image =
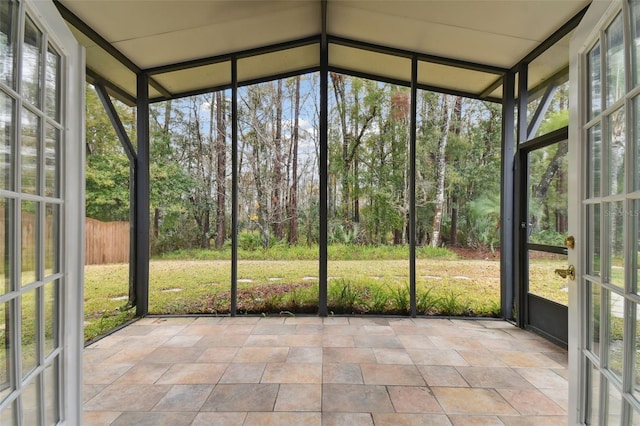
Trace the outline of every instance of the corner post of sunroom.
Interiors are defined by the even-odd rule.
[[[136,316],[145,316],[148,312],[149,278],[149,263],[150,221],[149,217],[150,209],[150,173],[149,169],[150,145],[149,122],[149,76],[141,71],[137,76],[137,99],[136,103],[137,111],[137,155],[135,179],[135,190],[136,194],[135,213],[136,256],[135,273]]]

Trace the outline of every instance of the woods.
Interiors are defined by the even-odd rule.
[[[315,73],[242,87],[238,91],[238,235],[240,247],[249,249],[268,248],[274,245],[318,244],[319,234],[319,78]],[[328,236],[330,244],[407,245],[409,240],[409,172],[410,93],[409,88],[331,72],[329,81],[328,180]],[[416,240],[419,245],[493,248],[499,241],[500,147],[501,107],[497,104],[419,90],[417,99],[416,194]],[[231,243],[231,91],[220,91],[151,105],[151,206],[153,230],[152,248],[154,255],[189,248],[222,249]],[[88,89],[87,112],[87,216],[102,220],[128,220],[129,164],[94,93]],[[541,203],[553,199],[551,179],[560,172],[560,161],[551,160],[549,167],[539,170],[534,191]],[[135,138],[135,112],[118,103],[120,115],[131,138]],[[551,215],[552,209],[538,208],[542,215]],[[552,154],[561,158],[564,146]]]

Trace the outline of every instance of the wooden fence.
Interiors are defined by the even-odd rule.
[[[103,222],[87,217],[85,225],[85,265],[95,264],[124,263],[129,262],[129,254],[130,228],[128,222]]]

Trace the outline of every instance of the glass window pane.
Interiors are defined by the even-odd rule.
[[[631,42],[632,49],[633,82],[635,87],[640,83],[640,1],[636,0],[629,0],[630,7],[631,35],[633,39]]]
[[[608,368],[622,380],[623,358],[624,303],[624,297],[615,293],[604,290],[609,296],[609,301],[607,305],[607,315],[609,319],[608,324],[607,340],[608,354]]]
[[[635,266],[631,266],[633,273],[633,283],[635,287],[634,291],[638,292],[640,289],[638,286],[639,273],[640,267],[640,200],[633,201],[633,207],[629,217],[633,225],[634,229],[631,233],[631,240],[635,247],[632,252],[636,256],[632,256],[630,264],[635,263]]]
[[[0,198],[0,286],[0,295],[11,291],[11,274],[13,254],[13,240],[15,221],[13,209],[13,200]]]
[[[58,391],[58,359],[56,358],[52,364],[47,366],[45,370],[44,377],[45,415],[45,425],[56,425],[60,419],[59,411],[58,404],[59,406]]]
[[[41,424],[40,419],[40,400],[39,395],[40,381],[38,376],[29,382],[29,383],[23,390],[21,397],[22,401],[22,407],[23,425],[37,425]]]
[[[529,292],[564,305],[568,305],[568,279],[562,279],[553,272],[557,269],[565,269],[567,265],[567,255],[549,253],[538,251],[529,250]]]
[[[587,415],[588,419],[587,424],[594,425],[600,425],[600,394],[601,382],[600,373],[596,366],[590,363],[589,373],[589,386],[586,387],[589,394],[587,402]]]
[[[533,151],[528,155],[529,169],[529,201],[528,205],[529,211],[529,242],[549,245],[564,246],[564,241],[567,235],[567,222],[568,162],[568,140]]]
[[[21,214],[21,267],[22,275],[21,282],[24,286],[37,280],[36,270],[37,272],[37,225],[38,203],[34,202],[22,201]]]
[[[622,14],[619,14],[606,31],[606,77],[607,91],[606,95],[607,102],[607,106],[609,106],[622,97],[626,91],[625,80],[624,47]]]
[[[22,364],[22,375],[24,377],[38,365],[37,350],[37,306],[36,291],[32,290],[21,294],[21,342],[22,354],[21,358]]]
[[[587,206],[587,248],[588,256],[587,273],[594,276],[600,276],[601,260],[601,248],[600,244],[601,240],[600,219],[601,219],[600,208],[600,204],[592,204]]]
[[[626,141],[625,128],[625,117],[624,110],[621,108],[612,114],[609,118],[609,147],[608,151],[609,155],[609,194],[613,195],[622,193],[624,190],[625,166],[624,162]]]
[[[45,83],[45,101],[46,99],[45,110],[47,116],[59,122],[59,77],[60,57],[50,45],[47,51],[47,57]]]
[[[49,282],[44,285],[44,325],[45,330],[44,352],[46,358],[58,345],[58,302],[59,292],[58,287],[59,285],[57,280],[55,281]]]
[[[640,97],[635,97],[633,103],[633,116],[635,125],[633,129],[634,135],[632,139],[631,156],[632,160],[630,166],[630,172],[633,176],[633,190],[637,191],[640,190]]]
[[[617,425],[621,424],[622,412],[622,397],[620,391],[608,380],[608,390],[607,419],[607,425]]]
[[[11,302],[8,302],[0,304],[0,403],[13,391],[11,368],[12,368],[11,345],[12,341],[11,336],[12,319]]]
[[[14,74],[14,47],[15,49],[14,36],[15,29],[17,22],[14,18],[17,4],[13,1],[0,1],[0,81],[13,88]]]
[[[22,192],[32,194],[36,194],[38,190],[38,168],[40,152],[39,151],[40,129],[40,121],[38,117],[27,109],[23,109],[21,124],[22,126],[22,133],[20,155],[21,153],[21,184]]]
[[[608,240],[609,247],[607,267],[607,272],[606,278],[608,282],[624,289],[624,225],[625,211],[623,202],[606,203],[606,220],[608,227]]]
[[[0,189],[13,190],[13,152],[14,140],[13,129],[14,107],[13,100],[3,92],[0,91]]]
[[[640,401],[640,311],[637,305],[634,306],[635,312],[635,318],[636,318],[634,330],[635,334],[634,345],[634,350],[632,353],[634,365],[634,371],[632,377],[632,393],[635,398]]]
[[[15,399],[14,401],[1,410],[0,415],[0,424],[5,425],[14,425],[18,423],[15,416],[17,412],[16,408],[16,404]]]
[[[58,251],[59,210],[59,205],[47,204],[46,208],[44,244],[45,254],[45,266],[44,276],[46,277],[59,272]]]
[[[45,196],[52,197],[59,197],[59,149],[60,131],[48,123],[46,127],[45,142]]]
[[[602,144],[601,127],[599,123],[588,130],[588,173],[587,180],[588,184],[587,193],[590,198],[599,197],[601,193],[601,175],[602,153]]]
[[[42,52],[43,36],[31,19],[27,17],[25,21],[24,40],[22,55],[22,77],[21,81],[22,87],[22,93],[27,100],[37,107],[41,106],[40,100],[41,86],[40,79],[42,64]]]
[[[589,77],[589,85],[590,89],[589,93],[590,103],[589,118],[593,118],[601,113],[601,61],[600,42],[598,41],[593,49],[589,53],[588,57]]]
[[[596,356],[600,357],[600,326],[601,286],[594,283],[590,282],[588,284],[591,290],[589,294],[589,303],[588,307],[590,312],[589,317],[589,348]]]

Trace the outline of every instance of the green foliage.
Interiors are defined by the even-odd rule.
[[[553,230],[546,229],[535,233],[531,235],[529,241],[532,243],[550,245],[560,246],[564,246],[565,242],[565,238],[567,237],[567,233],[565,232],[560,233]]]

